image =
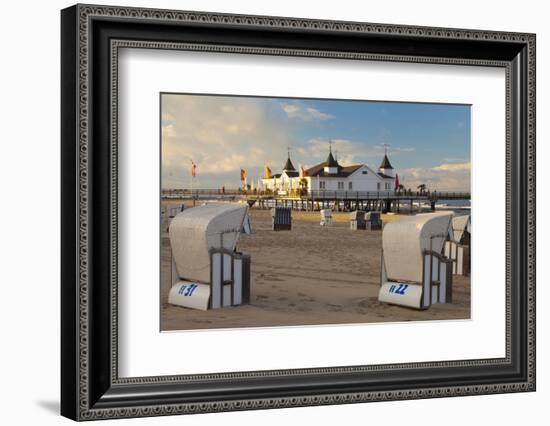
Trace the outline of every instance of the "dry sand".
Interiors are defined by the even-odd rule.
[[[328,324],[457,319],[470,319],[470,277],[453,276],[453,304],[435,305],[423,311],[380,303],[377,301],[380,271],[381,231],[353,231],[349,229],[349,213],[335,213],[333,227],[323,227],[319,225],[320,216],[318,212],[293,212],[293,227],[291,231],[272,232],[270,214],[268,210],[251,209],[253,235],[243,235],[238,246],[238,250],[251,255],[251,300],[250,305],[223,308],[206,312],[169,305],[167,299],[170,286],[170,246],[167,232],[162,233],[161,266],[161,330],[172,330]],[[400,215],[384,215],[383,220],[399,220]]]

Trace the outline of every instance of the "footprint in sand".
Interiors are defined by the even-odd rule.
[[[266,276],[265,279],[271,281],[280,282],[284,280],[271,276]]]
[[[371,299],[363,299],[358,302],[358,306],[361,308],[367,308],[371,307],[376,304],[377,304],[377,301],[375,299],[369,300]]]
[[[343,309],[342,305],[336,304],[331,304],[329,303],[325,305],[328,309],[329,312],[339,312],[343,311]]]

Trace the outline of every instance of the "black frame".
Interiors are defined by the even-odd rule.
[[[62,199],[61,366],[61,414],[76,420],[267,408],[526,391],[535,391],[535,35],[531,34],[298,19],[84,5],[76,5],[61,12],[62,115],[61,120]],[[314,369],[212,374],[213,375],[117,378],[116,282],[117,200],[116,143],[116,55],[118,47],[143,47],[167,49],[188,48],[192,45],[198,50],[216,49],[246,54],[292,55],[393,61],[495,66],[506,68],[507,78],[507,244],[506,265],[507,287],[507,349],[506,358],[373,366],[343,366]]]

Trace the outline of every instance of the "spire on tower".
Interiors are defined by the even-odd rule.
[[[332,146],[332,142],[333,141],[329,140],[329,155],[328,155],[326,163],[326,167],[331,167],[329,168],[335,167],[339,167],[339,165],[337,161],[334,157],[332,153],[331,144]]]
[[[387,149],[390,145],[386,143],[384,143],[383,146],[384,146],[385,154],[381,164],[380,163],[379,169],[387,169],[385,170],[393,169],[393,168],[388,158],[387,153]]]
[[[287,159],[285,164],[283,167],[283,171],[296,171],[295,167],[294,166],[291,161],[290,156],[290,146],[287,146]]]

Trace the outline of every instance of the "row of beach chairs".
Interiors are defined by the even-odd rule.
[[[236,251],[237,243],[241,234],[251,232],[247,204],[220,204],[209,204],[180,211],[170,222],[169,235],[172,252],[172,284],[168,299],[169,303],[185,307],[206,310],[250,303],[250,256]],[[426,309],[433,304],[452,302],[453,274],[469,274],[470,216],[455,217],[449,212],[416,215],[387,223],[382,232],[382,250],[379,301],[419,309]],[[292,212],[290,208],[280,207],[272,210],[272,223],[275,230],[292,229]],[[381,226],[379,215],[356,211],[351,217],[358,229]],[[327,222],[332,219],[331,215],[322,217]]]
[[[382,222],[380,212],[376,211],[365,212],[365,211],[358,210],[350,213],[350,229],[355,230],[382,230]]]
[[[358,210],[351,213],[350,216],[350,229],[355,230],[363,229],[370,230],[382,230],[382,224],[380,212],[376,211],[367,212]],[[289,207],[276,207],[271,209],[272,227],[273,231],[291,230],[292,226],[292,209]],[[321,217],[320,226],[332,226],[333,222],[332,209],[323,209],[319,211]]]

